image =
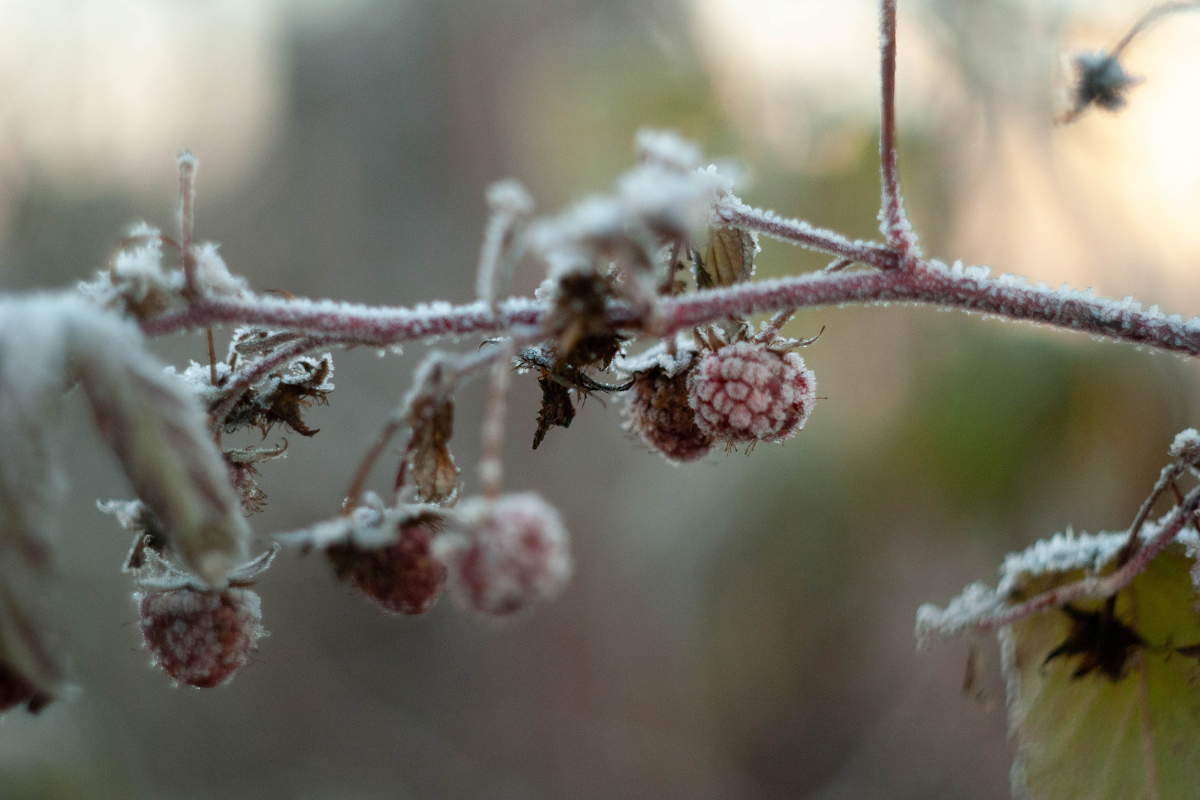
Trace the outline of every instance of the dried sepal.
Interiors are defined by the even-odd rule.
[[[327,395],[335,388],[331,380],[333,371],[332,356],[326,354],[319,359],[307,357],[296,358],[279,378],[273,389],[262,401],[262,416],[256,423],[265,435],[276,425],[281,424],[304,436],[313,436],[320,430],[307,428],[301,413],[313,404],[327,404]]]
[[[406,451],[407,473],[414,481],[419,499],[427,503],[450,503],[457,495],[459,470],[450,451],[449,442],[453,434],[454,413],[453,392],[455,379],[450,364],[441,356],[428,359],[419,370],[414,382],[414,388],[405,403],[405,420],[412,429]]]
[[[714,227],[709,230],[708,240],[702,253],[693,251],[696,283],[699,288],[728,287],[752,277],[755,268],[754,258],[760,249],[756,234],[736,227]]]
[[[587,361],[581,366],[556,358],[553,349],[547,350],[544,346],[527,348],[516,355],[514,362],[519,370],[535,369],[539,371],[538,383],[542,391],[542,398],[534,440],[533,449],[537,449],[550,429],[557,426],[568,428],[576,415],[571,394],[573,390],[581,401],[591,392],[611,393],[626,391],[632,384],[632,379],[617,385],[596,380],[584,370],[585,365],[607,370],[620,352],[622,339],[614,337],[611,344],[606,346],[595,362]],[[597,353],[582,354],[581,359],[597,358]]]
[[[545,328],[548,335],[554,337],[553,354],[555,365],[580,368],[594,366],[604,370],[620,351],[621,339],[608,328],[607,313],[609,303],[614,296],[614,282],[612,277],[593,272],[573,272],[561,276],[556,283],[551,310],[546,319]]]
[[[160,523],[149,508],[141,500],[125,501],[112,500],[105,502],[97,501],[97,507],[101,512],[114,515],[122,528],[134,535],[133,542],[122,567],[122,571],[138,574],[147,562],[146,550],[150,550],[159,555],[163,555],[168,545],[167,536]]]
[[[292,360],[286,369],[273,373],[259,386],[246,390],[220,422],[220,427],[228,434],[247,427],[258,427],[264,436],[280,424],[303,436],[311,437],[320,431],[308,427],[303,417],[304,411],[314,405],[328,404],[328,394],[334,390],[332,355],[327,353],[318,358],[304,356]],[[224,380],[220,380],[215,390],[205,390],[210,411],[220,405],[227,393],[224,389]],[[220,377],[228,379],[228,366],[219,364],[218,368],[224,367]],[[202,382],[201,375],[192,375],[193,382]],[[187,376],[194,371],[190,367]]]
[[[571,389],[545,371],[537,380],[542,393],[542,398],[537,420],[537,426],[533,441],[533,450],[538,448],[551,428],[556,427],[569,428],[576,414],[571,398]]]
[[[287,444],[286,440],[276,448],[264,448],[252,447],[227,450],[223,453],[229,473],[231,482],[242,503],[245,513],[256,513],[265,510],[267,495],[257,484],[258,471],[257,464],[280,458],[286,457]]]

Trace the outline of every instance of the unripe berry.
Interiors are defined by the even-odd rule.
[[[450,566],[451,585],[458,600],[471,610],[494,616],[508,615],[555,595],[568,582],[572,569],[567,535],[559,513],[534,493],[501,496],[497,499],[472,498],[460,504],[454,525],[461,534],[441,537],[435,545],[435,553]]]
[[[679,370],[673,375],[663,368],[655,366],[638,375],[629,394],[626,409],[629,429],[636,431],[645,444],[671,461],[679,463],[697,460],[704,457],[712,448],[714,437],[697,426],[694,410],[688,403],[688,370]]]
[[[401,526],[399,540],[389,546],[375,550],[361,550],[353,545],[337,545],[326,550],[340,579],[349,583],[384,610],[393,613],[412,615],[424,614],[435,604],[447,577],[446,567],[432,556],[431,549],[431,533],[425,524],[414,523]]]
[[[246,664],[257,641],[265,632],[261,624],[260,598],[255,592],[244,588],[231,588],[221,591],[208,591],[187,587],[136,593],[140,617],[139,624],[146,646],[153,656],[153,662],[159,666],[175,681],[200,688],[212,688],[228,681]]]
[[[695,411],[696,425],[716,438],[732,443],[764,441],[779,442],[793,435],[802,428],[815,400],[815,378],[799,356],[793,353],[780,354],[754,342],[739,342],[719,349],[703,357],[689,378],[689,403]]]

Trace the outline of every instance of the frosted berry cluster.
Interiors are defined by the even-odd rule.
[[[469,609],[486,615],[502,616],[514,613],[557,594],[569,580],[573,568],[566,531],[559,513],[534,493],[506,495],[494,500],[480,497],[467,500],[457,509],[455,525],[460,534],[439,537],[434,552],[449,565],[452,587],[458,600]]]
[[[139,609],[139,624],[145,644],[155,663],[177,682],[200,688],[212,688],[228,681],[246,664],[258,640],[263,634],[259,596],[247,588],[230,588],[219,592],[184,587],[175,589],[151,591],[135,595]]]
[[[697,426],[694,409],[688,403],[688,370],[680,370],[673,373],[657,365],[638,375],[630,392],[626,410],[630,429],[636,432],[645,444],[671,461],[680,463],[694,461],[704,457],[713,447],[713,436]]]
[[[367,551],[360,550],[351,545],[342,545],[329,548],[327,552],[334,564],[339,578],[349,583],[384,610],[395,614],[420,615],[433,608],[448,576],[444,565],[433,557],[431,550],[431,531],[424,523],[402,525],[398,542],[382,549]]]
[[[703,356],[689,378],[688,403],[694,409],[697,426],[715,438],[732,443],[781,442],[802,428],[815,401],[815,377],[796,353],[781,354],[759,343],[744,341],[722,347]]]

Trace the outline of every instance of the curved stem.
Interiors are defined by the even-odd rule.
[[[1105,577],[1090,577],[1043,593],[1023,603],[979,620],[975,624],[975,630],[982,632],[992,631],[1017,622],[1048,609],[1087,599],[1105,599],[1126,588],[1149,564],[1193,519],[1200,504],[1200,486],[1187,494],[1183,502],[1176,507],[1157,533],[1129,558],[1126,562]]]
[[[1030,285],[1014,278],[989,279],[984,268],[949,268],[937,262],[917,260],[912,270],[815,273],[661,298],[659,304],[666,326],[663,335],[736,315],[852,304],[914,303],[971,311],[1008,319],[1032,322],[1200,357],[1200,320],[1163,315],[1155,308],[1144,310],[1129,298],[1121,302],[1097,298],[1086,292]],[[480,302],[457,306],[440,304],[409,309],[270,298],[245,300],[206,298],[189,308],[142,323],[143,332],[151,336],[225,323],[255,324],[313,334],[334,335],[344,342],[382,347],[415,339],[474,333],[491,333],[520,327],[539,328],[548,308],[532,299],[515,298],[499,303],[500,316],[493,317],[487,304]],[[609,323],[615,331],[637,329],[638,318],[626,305],[614,304],[609,309]]]

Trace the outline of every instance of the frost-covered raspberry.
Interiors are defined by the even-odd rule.
[[[506,495],[494,500],[477,497],[463,502],[459,507],[454,526],[462,534],[439,537],[434,552],[449,565],[452,588],[457,599],[471,610],[494,616],[508,615],[553,596],[566,584],[573,570],[567,534],[559,514],[534,493]]]
[[[327,552],[334,564],[339,578],[349,583],[384,610],[392,613],[415,615],[423,614],[434,606],[446,580],[448,570],[431,554],[431,533],[424,524],[416,523],[401,526],[399,540],[389,546],[376,550],[361,550],[352,545],[340,545],[328,548]]]
[[[637,433],[648,446],[673,462],[690,462],[704,457],[713,447],[713,436],[697,427],[694,411],[688,402],[688,370],[679,370],[674,373],[655,365],[638,376],[629,392],[626,410],[629,428]]]
[[[758,343],[738,342],[705,355],[690,375],[688,402],[695,411],[697,425],[716,438],[729,442],[781,442],[801,429],[814,404],[815,394],[815,378],[799,356],[793,353],[779,354]]]
[[[141,633],[155,663],[176,681],[200,688],[211,688],[227,682],[245,665],[258,639],[265,633],[261,623],[260,597],[254,592],[244,588],[231,588],[221,591],[208,591],[187,587],[150,591],[135,595],[139,609]]]

